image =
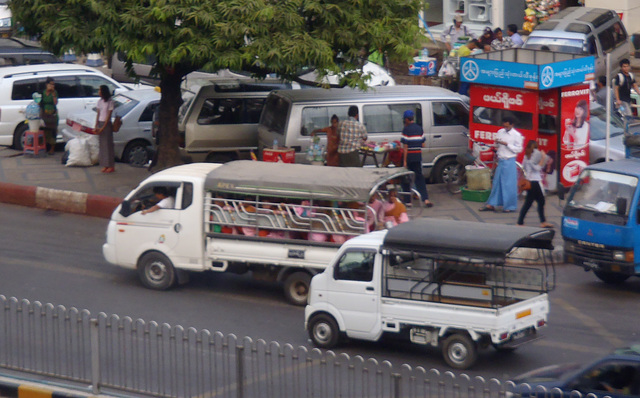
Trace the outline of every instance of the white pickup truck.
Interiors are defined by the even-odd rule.
[[[385,332],[405,336],[412,342],[424,345],[440,346],[446,363],[453,368],[466,369],[474,364],[479,349],[491,345],[500,350],[510,350],[523,343],[539,337],[538,330],[546,324],[549,307],[548,291],[554,288],[555,276],[551,253],[554,231],[546,229],[420,218],[387,230],[373,232],[351,239],[342,246],[335,259],[322,273],[313,277],[305,314],[305,327],[315,346],[332,349],[344,337],[373,341],[379,340]]]
[[[309,284],[312,276],[321,271],[329,264],[344,241],[375,228],[376,210],[369,206],[370,197],[385,193],[388,183],[406,178],[412,179],[413,173],[403,168],[366,169],[245,161],[235,161],[224,164],[195,163],[164,170],[149,177],[130,193],[111,216],[102,253],[110,264],[137,270],[144,285],[154,289],[168,289],[177,282],[186,282],[189,271],[208,271],[242,273],[251,272],[254,278],[284,282],[285,297],[298,306],[306,304]],[[155,205],[158,200],[154,194],[160,188],[169,195],[174,203],[171,207],[149,212],[142,211]]]

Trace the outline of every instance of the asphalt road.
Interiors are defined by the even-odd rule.
[[[142,287],[135,272],[109,266],[100,253],[108,220],[9,205],[0,205],[0,294],[88,310],[95,314],[102,312],[213,331],[296,345],[310,346],[303,328],[303,309],[286,304],[279,286],[239,276],[209,273],[192,275],[191,283],[166,292],[151,291]],[[528,370],[554,363],[588,361],[626,344],[640,341],[640,321],[638,314],[640,299],[640,278],[632,279],[622,286],[609,286],[597,280],[595,276],[571,265],[558,265],[557,270],[557,288],[551,295],[552,308],[545,338],[519,348],[515,353],[499,353],[489,349],[481,352],[477,365],[466,373],[472,376],[494,377],[503,380]],[[400,341],[386,340],[380,343],[350,342],[336,351],[390,361],[396,366],[403,364],[448,370],[437,351]]]

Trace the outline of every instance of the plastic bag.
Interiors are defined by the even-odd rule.
[[[73,138],[65,144],[65,149],[69,154],[66,164],[68,167],[75,166],[84,167],[92,165],[89,146],[87,139],[83,138]]]
[[[90,158],[92,165],[93,165],[98,163],[99,157],[99,136],[95,135],[91,135],[85,138],[89,149]]]

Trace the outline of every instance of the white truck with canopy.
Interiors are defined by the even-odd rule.
[[[305,310],[305,327],[315,346],[332,349],[344,337],[373,341],[377,341],[386,333],[408,338],[413,343],[441,347],[445,362],[453,368],[464,369],[471,367],[477,358],[478,349],[492,345],[499,350],[511,350],[523,343],[539,338],[539,329],[546,325],[549,308],[548,292],[556,286],[552,255],[554,230],[425,218],[419,218],[390,229],[359,236],[345,243],[325,271],[312,279],[308,305]]]
[[[376,211],[368,205],[372,196],[385,193],[388,184],[398,180],[412,179],[413,173],[403,168],[364,169],[247,161],[235,161],[224,164],[197,163],[179,166],[156,173],[145,180],[127,196],[111,217],[103,250],[104,257],[111,264],[137,270],[143,285],[153,289],[168,289],[177,282],[185,282],[190,271],[208,271],[242,273],[251,272],[255,278],[283,282],[287,299],[294,304],[305,305],[310,278],[329,264],[342,242],[376,228]],[[164,208],[144,214],[141,210],[150,208],[159,200],[153,195],[159,186],[175,200],[174,208]]]

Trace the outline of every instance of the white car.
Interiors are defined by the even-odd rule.
[[[145,166],[149,162],[151,149],[153,141],[152,132],[152,119],[154,113],[159,106],[161,94],[154,89],[139,89],[118,94],[113,97],[114,105],[113,119],[117,116],[121,117],[122,124],[118,132],[114,132],[114,145],[116,157],[123,162],[136,166]],[[95,109],[70,113],[65,121],[68,126],[61,128],[65,141],[75,137],[83,133],[94,134],[96,115]]]
[[[602,106],[592,102],[590,109],[590,131],[589,152],[590,164],[599,163],[605,161],[606,136],[606,108]],[[609,160],[615,160],[625,159],[625,147],[623,141],[624,137],[625,123],[620,116],[612,111],[611,117],[610,140],[609,145]]]
[[[25,110],[28,104],[33,101],[32,96],[34,92],[42,93],[45,88],[45,81],[49,76],[54,79],[59,97],[58,106],[59,122],[58,141],[62,143],[61,129],[66,123],[67,115],[73,112],[81,111],[94,108],[99,98],[98,93],[100,85],[106,85],[113,93],[129,92],[131,88],[112,79],[96,69],[80,65],[59,63],[57,64],[46,64],[14,66],[0,68],[0,145],[11,146],[19,150],[23,150],[23,137],[28,128],[25,118]]]

